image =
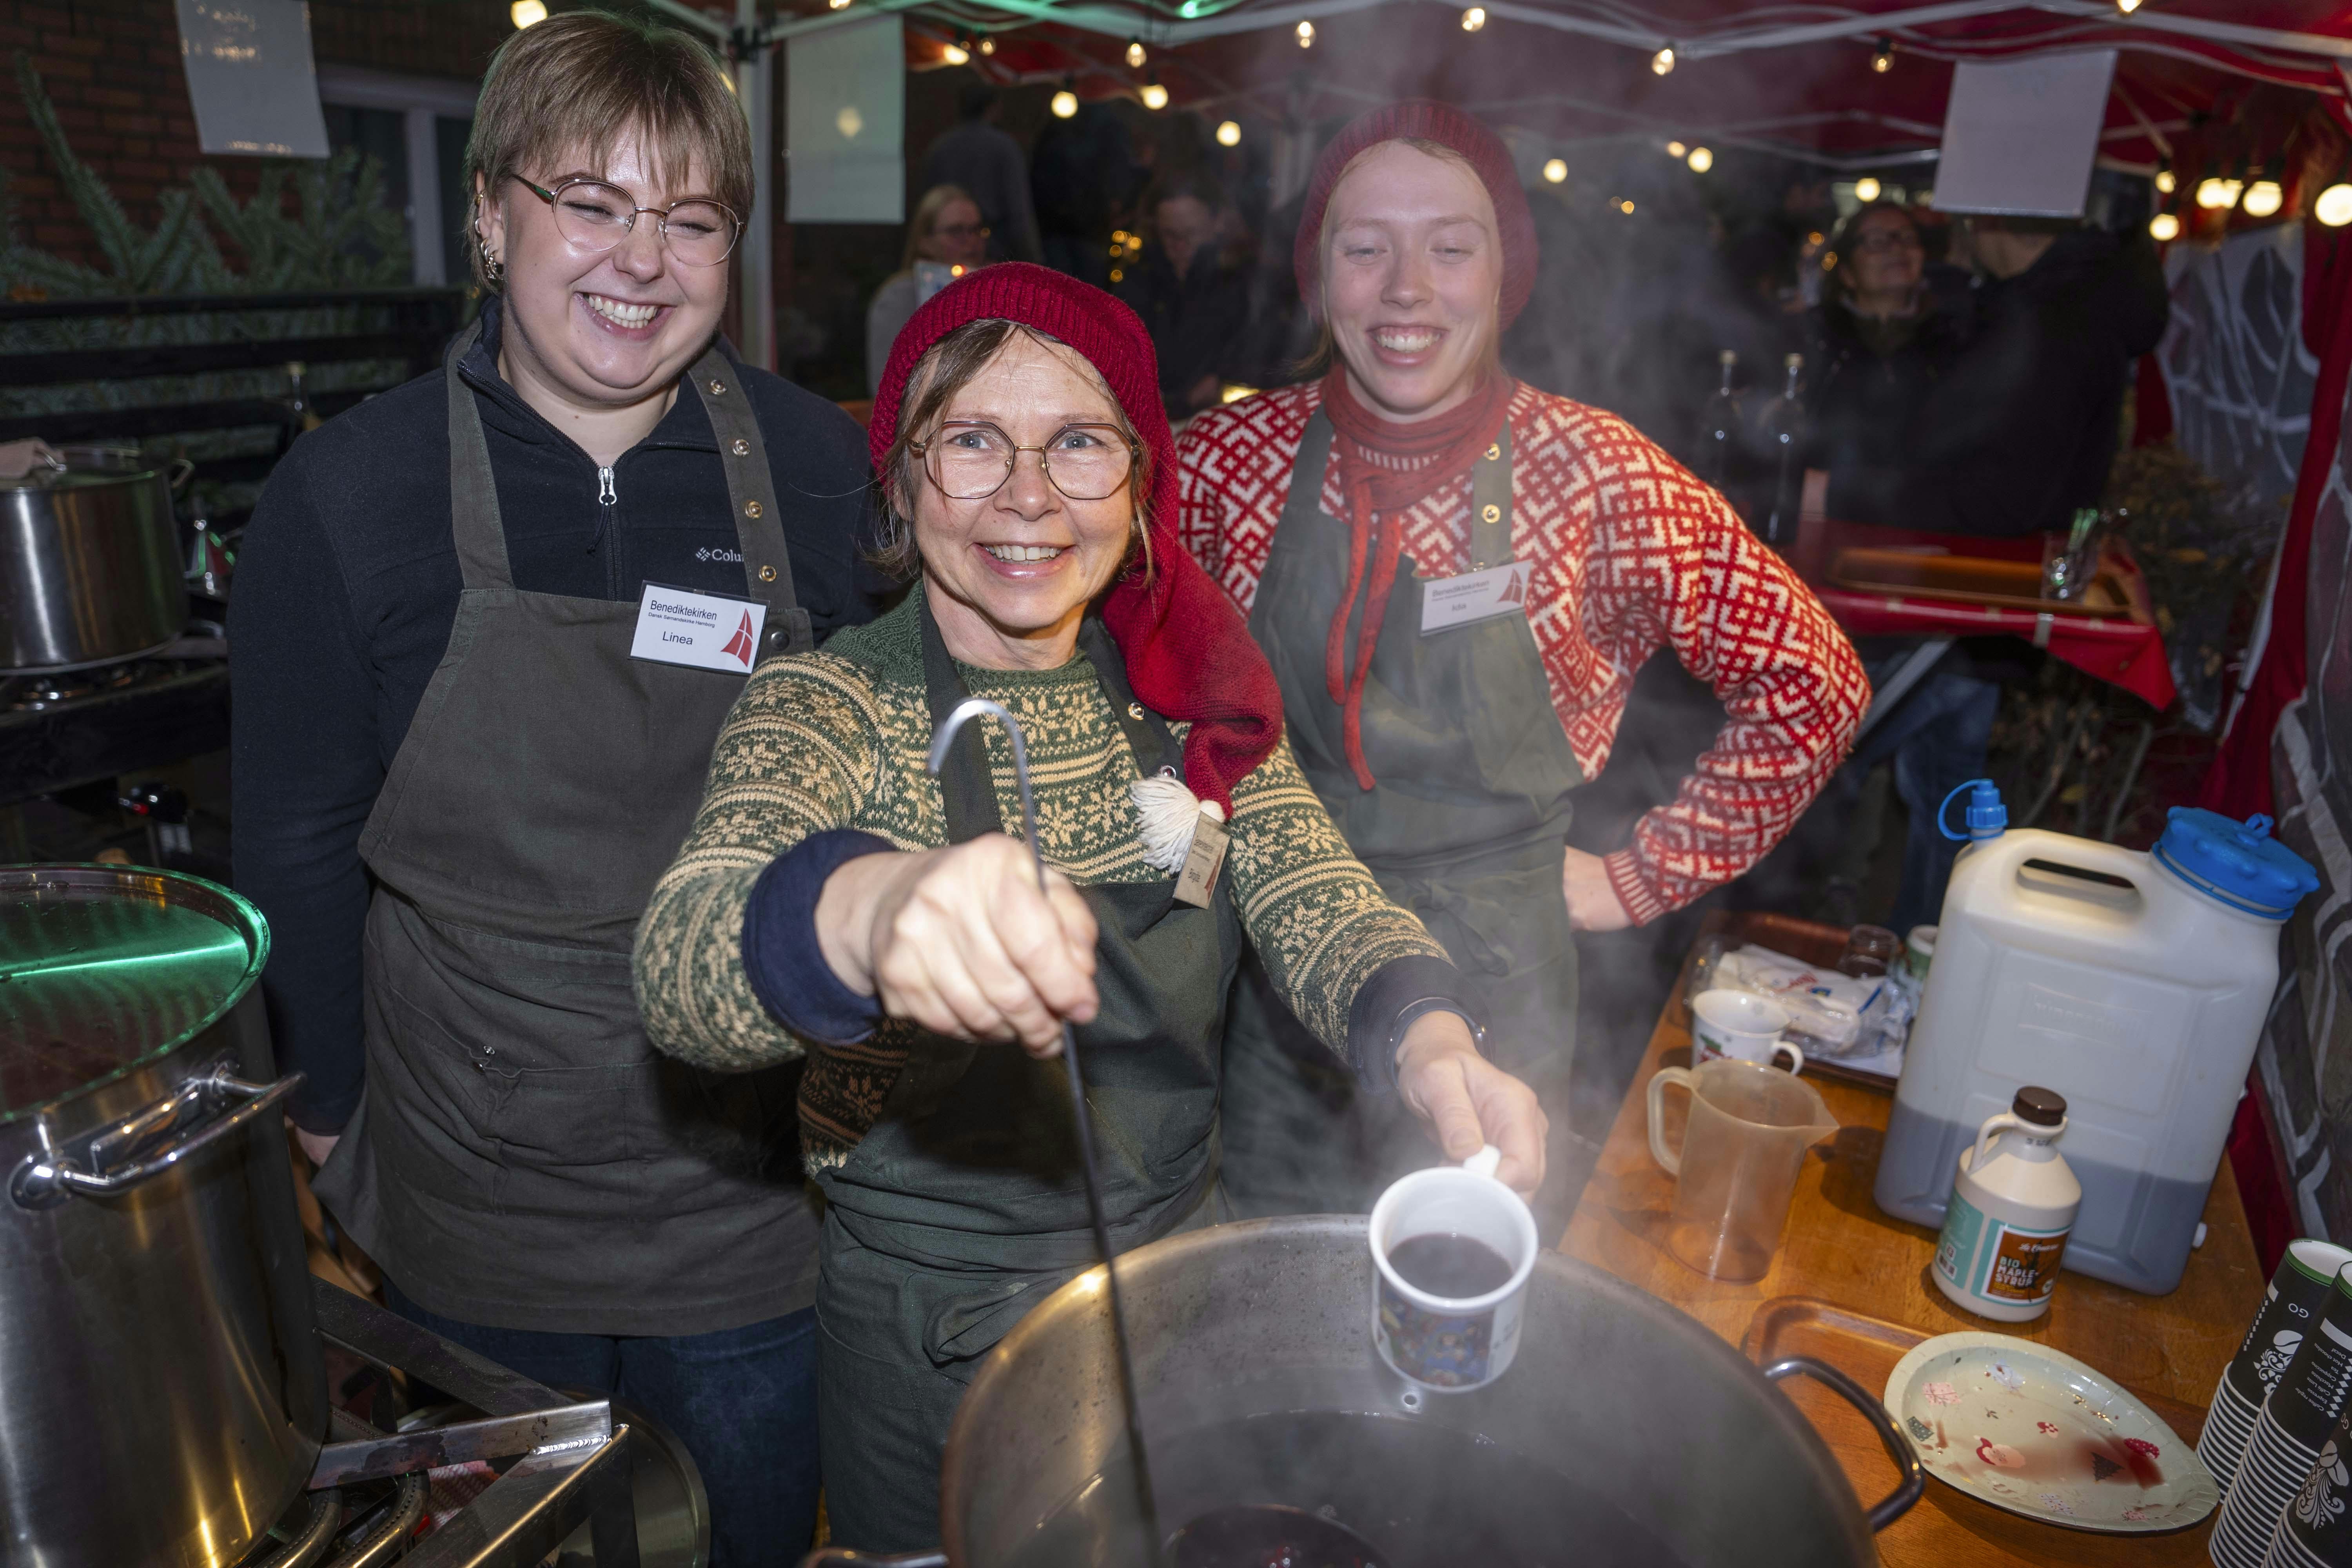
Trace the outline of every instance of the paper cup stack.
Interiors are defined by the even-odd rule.
[[[2292,1245],[2273,1282],[2272,1292],[2222,1379],[2197,1451],[2227,1489],[2208,1548],[2215,1568],[2263,1568],[2284,1518],[2312,1479],[2345,1414],[2347,1394],[2352,1394],[2352,1252],[2307,1239]],[[2244,1405],[2258,1401],[2259,1409],[2242,1442],[2233,1433],[2244,1429]],[[2313,1289],[2314,1275],[2335,1263],[2330,1282]]]

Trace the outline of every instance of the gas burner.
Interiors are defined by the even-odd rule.
[[[81,670],[36,672],[0,679],[0,707],[14,711],[44,711],[77,700],[129,688],[178,672],[177,661],[142,659]]]
[[[312,1299],[320,1337],[381,1371],[404,1373],[408,1385],[437,1388],[457,1401],[412,1411],[387,1432],[339,1407],[308,1490],[240,1563],[237,1568],[378,1568],[401,1561],[412,1568],[535,1568],[551,1559],[565,1564],[591,1558],[602,1568],[691,1568],[708,1559],[709,1530],[707,1499],[690,1457],[661,1426],[616,1401],[551,1390],[488,1363],[358,1297],[313,1278]]]

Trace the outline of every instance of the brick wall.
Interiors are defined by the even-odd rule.
[[[170,0],[0,0],[0,54],[11,68],[0,77],[0,166],[6,170],[22,241],[72,259],[98,263],[93,241],[62,189],[26,115],[14,79],[13,55],[26,52],[43,80],[75,153],[104,179],[136,224],[152,226],[161,190],[183,183],[199,163],[212,162],[240,196],[250,192],[257,160],[235,157],[202,158],[180,58],[174,8]],[[502,0],[310,0],[313,45],[317,60],[404,73],[474,79],[511,28]]]

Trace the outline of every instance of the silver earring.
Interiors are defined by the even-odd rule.
[[[486,238],[478,242],[486,278],[491,285],[502,284],[506,272],[503,262],[492,256]]]

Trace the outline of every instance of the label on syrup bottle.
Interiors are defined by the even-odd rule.
[[[2033,1304],[2048,1300],[2053,1293],[2070,1226],[2053,1230],[2034,1230],[1988,1217],[1959,1192],[1953,1192],[1933,1265],[1947,1282],[1968,1294],[2007,1304]]]

